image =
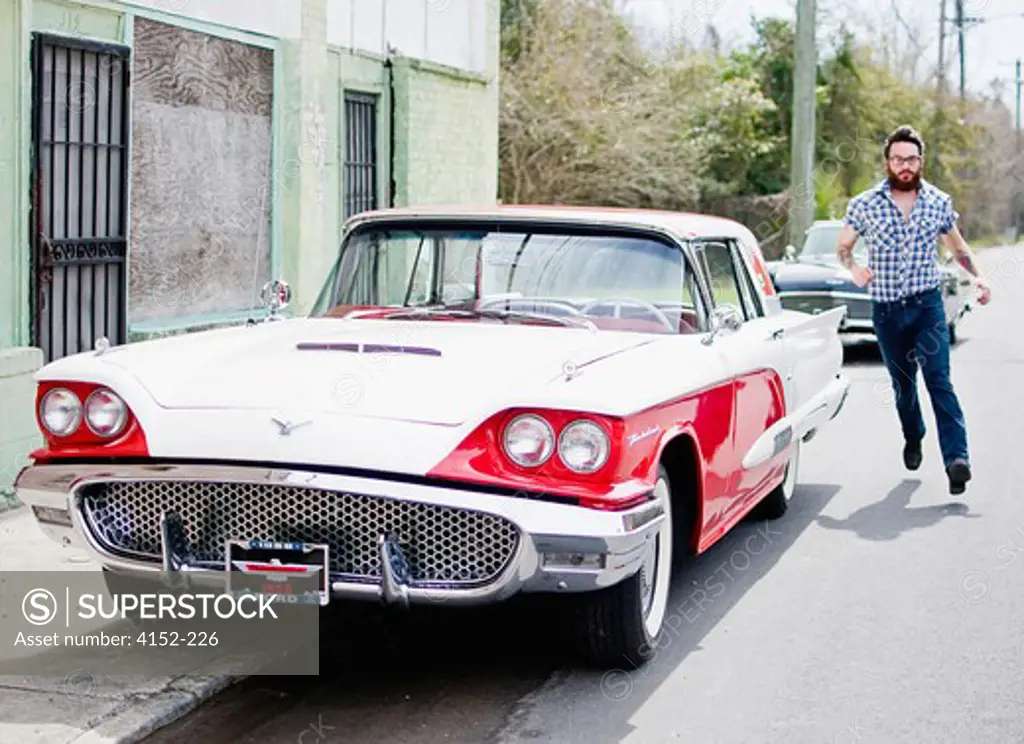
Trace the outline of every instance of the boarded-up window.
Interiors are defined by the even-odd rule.
[[[271,51],[139,18],[135,22],[134,72],[132,110],[131,220],[129,322],[238,311],[257,306],[260,286],[270,278],[271,152],[271,124],[274,58]]]

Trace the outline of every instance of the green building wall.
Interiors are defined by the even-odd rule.
[[[30,451],[42,443],[35,426],[33,375],[41,365],[42,353],[30,347],[30,242],[29,238],[30,134],[30,37],[34,30],[132,45],[134,18],[141,16],[273,49],[275,66],[273,144],[271,265],[273,274],[290,282],[294,291],[290,313],[300,315],[309,311],[337,254],[343,228],[345,135],[344,100],[346,91],[378,94],[378,206],[423,204],[494,203],[498,182],[498,46],[499,0],[485,0],[488,21],[487,76],[402,57],[388,58],[330,46],[326,42],[326,0],[302,0],[302,37],[279,39],[110,1],[0,0],[0,500]],[[228,315],[196,316],[134,324],[128,315],[129,343],[245,322],[250,313]]]
[[[425,62],[403,59],[395,63],[395,117],[396,139],[395,168],[397,175],[396,204],[468,204],[494,201],[497,188],[497,106],[487,79]]]

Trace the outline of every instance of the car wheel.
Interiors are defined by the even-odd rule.
[[[581,595],[573,600],[570,629],[580,655],[587,663],[604,668],[622,668],[625,662],[637,669],[649,660],[661,637],[667,610],[672,575],[673,549],[673,528],[671,504],[671,484],[666,470],[659,465],[655,494],[662,504],[666,517],[648,546],[640,568],[635,574],[611,587]]]
[[[793,453],[788,463],[783,481],[764,498],[758,507],[758,517],[771,520],[781,518],[787,512],[793,496],[799,475],[799,463],[802,442],[798,438],[794,444]]]

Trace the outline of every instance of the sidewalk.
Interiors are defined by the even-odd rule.
[[[233,681],[231,677],[94,677],[86,672],[76,672],[61,678],[0,675],[0,743],[36,744],[124,744],[135,742],[190,711]],[[29,511],[24,507],[0,512],[0,571],[37,570],[67,570],[98,571],[99,567],[79,552],[62,548],[42,534]]]

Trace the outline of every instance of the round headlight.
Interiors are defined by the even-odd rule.
[[[111,391],[106,389],[99,389],[91,394],[86,403],[86,420],[90,429],[99,436],[110,437],[117,435],[124,427],[127,420],[127,406],[121,398]]]
[[[64,388],[54,388],[45,394],[40,403],[40,418],[43,425],[51,434],[61,437],[68,436],[77,430],[82,420],[82,405],[80,399],[71,391]]]
[[[504,435],[504,447],[507,454],[516,464],[525,467],[537,467],[547,461],[555,449],[555,437],[553,429],[546,421],[538,416],[527,414],[516,418],[506,427]]]
[[[581,420],[566,427],[559,438],[559,455],[567,467],[576,472],[588,473],[600,469],[608,459],[610,448],[609,438],[602,428],[591,421]]]

